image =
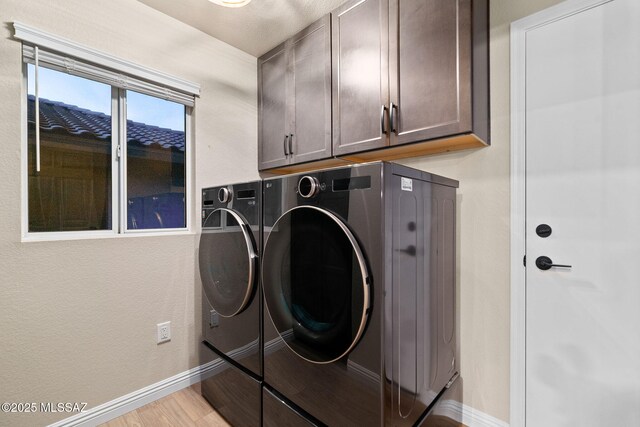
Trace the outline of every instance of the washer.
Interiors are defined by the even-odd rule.
[[[264,425],[278,425],[285,411],[293,412],[290,425],[413,425],[421,421],[443,392],[457,377],[455,323],[455,214],[457,181],[391,163],[377,162],[264,180],[264,241],[262,275],[265,303],[265,336],[276,336],[264,343]]]
[[[222,416],[234,426],[258,426],[261,422],[262,343],[261,339],[262,297],[259,280],[259,249],[261,245],[262,181],[202,189],[202,231],[199,247],[199,266],[203,297],[203,350],[208,360],[212,351],[218,358],[212,376],[202,382],[202,394]]]

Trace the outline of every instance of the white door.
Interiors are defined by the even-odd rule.
[[[580,426],[640,426],[640,0],[614,0],[530,30],[526,35],[526,421],[527,427]],[[544,255],[557,264],[572,266],[540,269],[535,261]],[[550,226],[551,234],[541,238],[535,231],[541,223]]]

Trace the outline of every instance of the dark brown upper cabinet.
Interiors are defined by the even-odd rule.
[[[331,124],[331,46],[330,17],[327,15],[258,59],[259,113],[258,145],[259,151],[259,170],[267,169],[330,158],[332,153]]]
[[[488,5],[486,0],[350,0],[332,13],[333,51],[333,134],[334,154],[354,160],[390,159],[485,145],[489,144]],[[390,146],[382,152],[370,151]]]
[[[388,0],[358,0],[348,2],[332,12],[333,116],[333,155],[340,155],[388,146],[388,100],[389,96],[388,75]]]
[[[287,76],[288,60],[284,42],[260,58],[258,62],[259,112],[258,146],[259,152],[259,169],[266,169],[284,165],[289,162],[287,142],[289,129],[287,118]]]

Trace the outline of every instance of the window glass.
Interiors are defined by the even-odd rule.
[[[28,64],[28,228],[30,232],[97,230],[112,229],[111,147],[112,133],[111,110],[111,86],[42,67],[38,70],[39,86],[40,150],[41,154],[40,171],[36,171],[35,104],[35,66]]]
[[[127,224],[127,229],[147,229],[186,228],[185,200],[185,107],[180,104],[127,90]]]

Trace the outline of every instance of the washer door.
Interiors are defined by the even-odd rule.
[[[277,220],[268,236],[263,253],[262,275],[265,300],[271,318],[280,335],[293,352],[308,361],[321,364],[333,362],[348,354],[357,343],[365,328],[369,303],[369,274],[364,256],[355,237],[341,219],[329,211],[313,206],[301,206],[289,210]]]
[[[204,222],[200,241],[199,258],[200,274],[205,294],[212,307],[223,317],[229,317],[239,314],[248,305],[255,291],[257,261],[256,246],[251,229],[247,222],[238,212],[225,208],[219,208],[210,212]]]

